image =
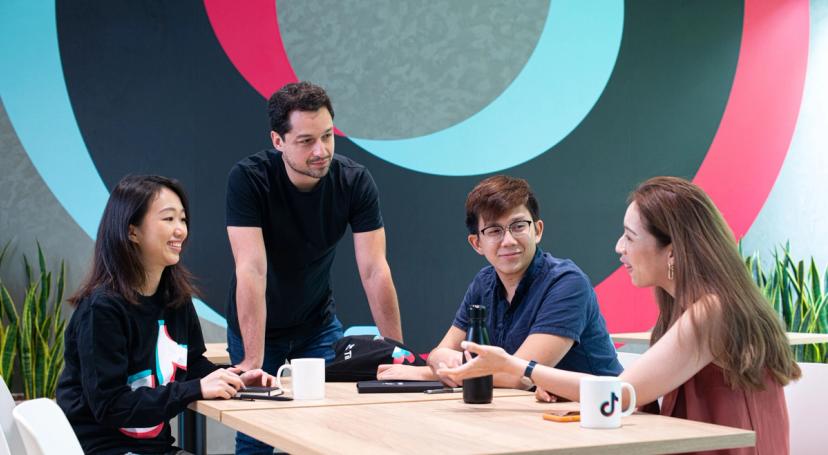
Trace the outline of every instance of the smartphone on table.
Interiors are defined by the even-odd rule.
[[[580,411],[548,411],[543,414],[543,419],[546,420],[558,422],[576,422],[580,421]]]

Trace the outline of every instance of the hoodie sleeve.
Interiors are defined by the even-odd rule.
[[[120,302],[99,296],[81,316],[76,330],[83,393],[96,421],[114,427],[149,427],[170,419],[185,409],[188,403],[201,398],[200,382],[196,379],[159,385],[150,371],[145,377],[129,377],[129,316]]]

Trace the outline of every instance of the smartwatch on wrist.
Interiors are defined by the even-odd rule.
[[[531,377],[534,369],[537,364],[537,362],[533,360],[530,360],[525,369],[521,381],[527,388],[531,388],[535,385]]]

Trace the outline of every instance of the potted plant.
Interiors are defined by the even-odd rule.
[[[804,260],[795,261],[790,255],[790,246],[786,243],[781,250],[773,248],[773,263],[766,269],[762,267],[759,257],[756,253],[745,259],[745,263],[757,284],[767,297],[788,330],[793,332],[828,333],[828,293],[828,270],[821,276],[813,258],[806,264]],[[790,424],[791,453],[819,453],[824,444],[824,424],[821,412],[826,402],[822,389],[828,376],[828,343],[792,346],[803,376],[785,388]]]
[[[789,242],[781,250],[773,248],[773,262],[767,270],[762,265],[757,252],[745,259],[745,263],[755,282],[766,296],[785,325],[789,332],[828,333],[828,269],[822,277],[812,257],[807,266],[804,260],[795,261],[791,256]],[[793,346],[797,361],[805,362],[828,363],[828,343]]]
[[[18,360],[23,386],[23,399],[30,399],[42,397],[54,398],[58,377],[63,367],[64,332],[66,323],[62,315],[62,305],[65,281],[65,265],[62,260],[53,287],[53,273],[46,268],[46,261],[41,247],[38,242],[37,247],[39,273],[35,276],[27,258],[24,254],[24,263],[27,281],[26,292],[19,313],[5,285],[0,280],[0,325],[2,329],[0,336],[0,350],[3,376],[10,384],[14,369],[14,361]],[[2,252],[1,258],[6,254],[8,242]]]

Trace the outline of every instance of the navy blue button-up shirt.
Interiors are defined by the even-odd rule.
[[[511,304],[505,299],[505,290],[493,266],[486,266],[478,273],[468,289],[452,324],[456,327],[467,332],[469,327],[468,306],[474,304],[485,306],[487,310],[487,324],[492,344],[500,347],[513,355],[531,333],[551,334],[571,339],[575,342],[555,368],[598,375],[618,376],[623,370],[616,357],[616,352],[607,330],[605,321],[600,311],[596,295],[588,278],[571,260],[556,258],[538,248],[532,262],[518,285]]]

